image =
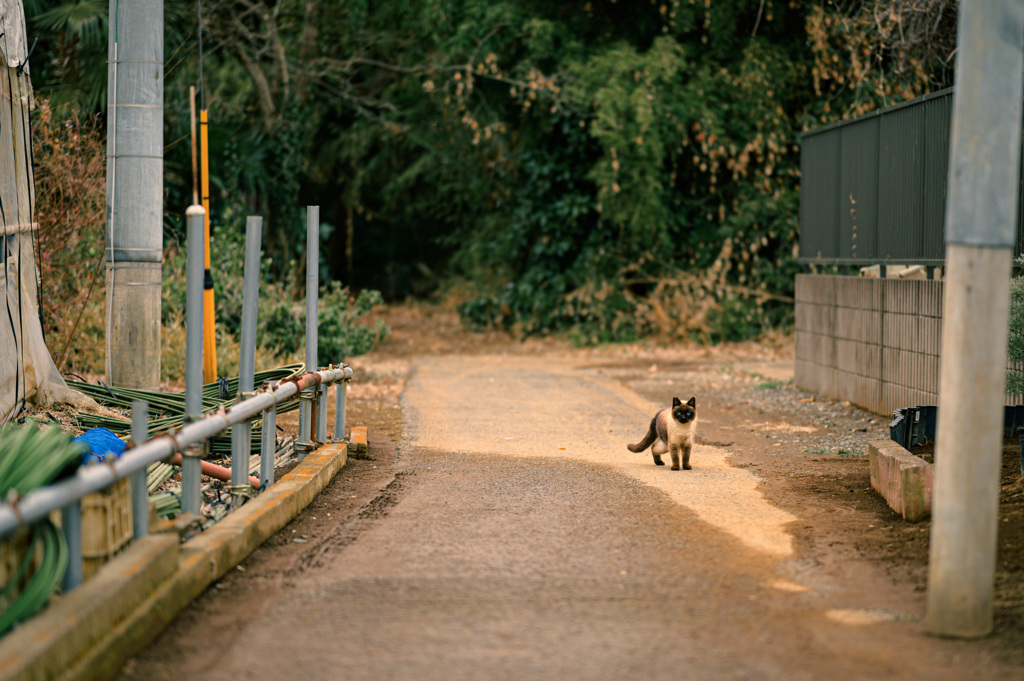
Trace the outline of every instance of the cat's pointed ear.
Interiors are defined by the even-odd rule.
[[[673,397],[672,408],[676,407],[681,406],[681,402],[678,397]]]
[[[688,400],[687,405],[693,408],[696,406],[695,395]]]

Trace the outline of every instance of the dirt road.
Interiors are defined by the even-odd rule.
[[[150,649],[125,666],[125,679],[724,679],[1021,679],[1024,667],[1000,642],[943,641],[923,635],[920,581],[868,559],[854,538],[877,522],[885,535],[914,537],[915,529],[886,528],[883,510],[864,498],[860,444],[883,434],[877,419],[847,407],[773,397],[775,384],[727,370],[722,364],[675,355],[659,363],[569,352],[519,353],[500,355],[445,355],[393,361],[368,360],[361,370],[373,390],[353,392],[352,418],[371,423],[371,460],[354,460],[306,512],[191,608]],[[624,443],[639,440],[653,412],[673,394],[698,397],[699,437],[690,472],[654,466],[649,455],[628,453]],[[815,438],[850,443],[850,450],[818,451]],[[810,479],[832,491],[816,495],[792,491]]]

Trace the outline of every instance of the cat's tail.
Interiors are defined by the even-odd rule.
[[[634,453],[638,453],[644,451],[654,443],[657,438],[657,434],[654,426],[652,422],[652,426],[644,438],[639,443],[633,444],[627,444],[627,448]]]

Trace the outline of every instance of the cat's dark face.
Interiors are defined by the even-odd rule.
[[[684,404],[676,397],[674,397],[671,411],[673,419],[682,425],[691,422],[696,418],[695,397],[691,397],[689,401]]]

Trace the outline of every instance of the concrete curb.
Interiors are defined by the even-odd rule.
[[[95,578],[55,602],[30,621],[0,640],[0,681],[78,681],[108,679],[116,675],[127,659],[154,640],[176,615],[211,584],[244,559],[303,510],[346,464],[348,451],[347,444],[328,444],[313,452],[273,486],[205,532],[181,545],[175,533],[148,535],[102,568]]]
[[[934,469],[933,465],[912,454],[903,447],[891,441],[874,441],[869,443],[870,475],[872,487],[880,493],[892,509],[903,516],[908,522],[918,522],[930,516],[934,478]]]

